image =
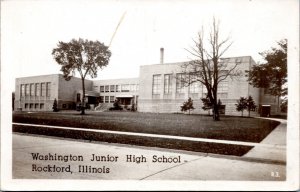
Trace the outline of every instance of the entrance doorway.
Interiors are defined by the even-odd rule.
[[[269,117],[270,115],[271,110],[271,106],[269,105],[262,105],[261,108],[261,112],[260,110],[261,114],[260,112],[261,117]]]

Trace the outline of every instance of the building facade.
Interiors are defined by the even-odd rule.
[[[77,78],[73,78],[69,81],[64,80],[63,75],[59,74],[54,74],[52,75],[47,75],[27,77],[17,78],[15,85],[15,109],[19,110],[32,111],[48,111],[52,110],[53,104],[55,99],[57,100],[59,109],[75,109],[77,102],[80,102],[80,95],[82,91],[81,84],[81,79]],[[93,81],[87,80],[86,79],[85,84],[87,90],[91,90]]]
[[[134,109],[140,112],[163,113],[181,113],[181,106],[190,97],[193,101],[195,110],[191,113],[206,114],[209,112],[202,109],[203,105],[201,99],[206,97],[206,88],[198,82],[185,87],[180,80],[184,75],[182,71],[182,63],[164,63],[161,55],[161,64],[147,65],[140,66],[140,71],[139,78],[118,79],[104,80],[85,80],[86,94],[86,102],[90,110],[106,110],[111,107],[116,99],[125,108],[130,109]],[[26,111],[51,111],[55,99],[57,100],[59,109],[76,109],[77,104],[81,103],[82,91],[81,79],[74,77],[69,81],[65,81],[62,75],[56,74],[31,77],[17,78],[15,92],[15,109]],[[222,60],[230,69],[230,65],[238,63],[237,68],[241,73],[241,76],[237,78],[227,78],[220,83],[218,87],[218,97],[221,102],[221,114],[232,115],[239,115],[242,113],[236,111],[236,104],[240,97],[245,97],[252,96],[258,108],[251,114],[256,114],[264,111],[265,116],[278,113],[278,98],[270,95],[263,89],[255,88],[247,81],[246,73],[256,62],[249,56],[241,57],[223,58]]]
[[[181,112],[180,107],[188,98],[192,98],[195,109],[191,112],[196,113],[208,113],[202,109],[202,103],[201,98],[205,98],[207,92],[205,87],[198,82],[194,83],[189,86],[185,86],[180,79],[184,76],[182,68],[183,63],[171,63],[167,64],[146,65],[140,67],[140,89],[144,91],[139,93],[139,103],[138,110],[142,112],[157,112],[176,113]],[[233,79],[229,77],[219,83],[218,88],[218,97],[221,101],[222,105],[222,113],[233,115],[241,114],[235,110],[237,101],[241,96],[246,97],[250,95],[252,96],[256,104],[258,104],[260,100],[260,90],[251,86],[248,82],[244,72],[250,69],[251,66],[256,64],[250,56],[248,57],[244,57],[224,58],[222,61],[228,63],[228,68],[237,63],[237,69],[242,73],[240,77]]]
[[[93,82],[93,89],[95,92],[99,92],[100,96],[99,99],[99,104],[96,110],[106,109],[113,106],[113,103],[117,100],[118,100],[120,105],[126,109],[130,109],[134,108],[135,111],[136,109],[137,104],[138,100],[139,86],[139,79],[137,78],[129,78],[125,79],[121,79],[103,80],[97,80]]]

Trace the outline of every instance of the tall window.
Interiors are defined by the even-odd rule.
[[[29,96],[30,92],[29,84],[26,84],[25,87],[25,95],[28,96]]]
[[[115,92],[115,85],[110,85],[110,92]]]
[[[41,84],[37,83],[35,85],[35,96],[40,96],[40,85]]]
[[[100,103],[103,103],[104,101],[104,96],[100,96]]]
[[[35,94],[34,84],[30,84],[30,96],[34,96]]]
[[[172,91],[172,75],[170,74],[165,74],[164,77],[164,93],[166,94],[170,94]]]
[[[218,85],[218,92],[224,92],[222,93],[227,92],[228,92],[228,81],[225,80],[221,81]]]
[[[114,96],[110,96],[110,103],[114,103],[115,99],[115,97]]]
[[[200,89],[199,90],[200,86],[200,83],[198,82],[195,82],[191,83],[189,87],[190,93],[199,93]]]
[[[120,85],[116,85],[116,92],[121,92],[121,88]]]
[[[49,97],[50,97],[51,91],[51,84],[52,83],[48,82],[46,84],[46,96]]]
[[[134,92],[135,90],[136,92],[136,88],[135,84],[131,84],[130,87],[130,91]]]
[[[41,83],[41,96],[45,96],[46,90],[45,83]]]
[[[105,88],[105,92],[109,92],[109,85],[106,85]]]
[[[105,103],[109,103],[109,96],[105,96]]]
[[[180,74],[176,74],[176,93],[184,93],[184,74],[178,73]]]
[[[104,92],[104,86],[100,86],[100,92]]]
[[[21,96],[25,96],[25,85],[23,84],[21,84]]]
[[[153,94],[160,94],[161,80],[161,75],[153,75],[153,78],[152,91]]]

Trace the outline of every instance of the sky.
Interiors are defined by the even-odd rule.
[[[61,73],[60,68],[51,55],[52,49],[56,47],[59,41],[67,42],[74,38],[81,38],[100,41],[107,45],[112,41],[110,48],[112,55],[108,66],[98,73],[98,79],[130,78],[139,76],[139,65],[158,64],[160,60],[160,48],[163,47],[165,51],[164,58],[165,63],[191,60],[191,56],[186,50],[192,46],[198,32],[203,28],[205,35],[208,35],[214,17],[220,21],[220,32],[221,38],[230,37],[233,43],[229,50],[225,53],[224,57],[247,56],[252,56],[256,62],[263,62],[262,58],[258,53],[276,46],[276,42],[284,38],[289,38],[297,20],[299,4],[297,0],[203,0],[160,0],[154,1],[146,0],[139,1],[129,0],[125,1],[115,0],[80,1],[56,0],[47,1],[35,0],[12,0],[8,1],[1,1],[1,71],[7,73],[13,91],[15,78],[30,76]],[[117,26],[121,19],[124,14],[123,19],[116,32]],[[113,40],[112,37],[116,30]]]

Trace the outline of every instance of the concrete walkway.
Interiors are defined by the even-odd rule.
[[[268,119],[273,120],[280,121],[281,124],[276,127],[260,144],[263,144],[261,145],[257,145],[246,154],[245,153],[244,157],[258,158],[286,162],[286,142],[287,134],[286,136],[287,126],[287,121],[288,120],[267,118]],[[263,147],[266,145],[272,145],[275,147],[269,148]]]

